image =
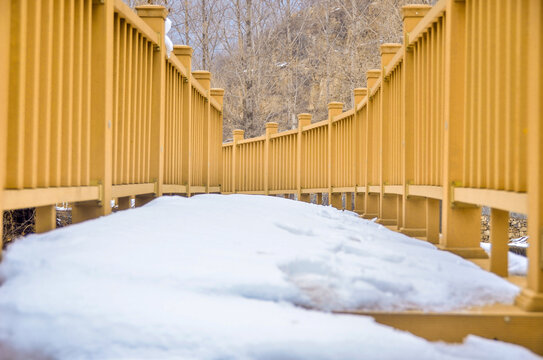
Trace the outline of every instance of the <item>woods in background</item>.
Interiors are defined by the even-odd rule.
[[[127,0],[130,6],[152,3],[164,5],[169,9],[173,27],[169,34],[175,44],[188,44],[194,48],[193,69],[209,70],[213,73],[212,86],[225,88],[224,139],[229,139],[234,128],[244,129],[246,138],[263,134],[266,122],[273,121],[279,123],[279,131],[297,127],[296,114],[304,112],[312,113],[315,122],[327,118],[327,104],[331,101],[344,101],[346,109],[352,107],[352,88],[365,86],[365,71],[380,67],[379,45],[388,42],[401,42],[401,6],[408,4],[434,4],[433,0],[189,0]]]

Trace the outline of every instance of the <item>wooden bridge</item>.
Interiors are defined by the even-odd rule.
[[[165,9],[158,6],[140,6],[136,14],[120,0],[46,0],[38,2],[1,0],[0,29],[5,38],[0,53],[0,135],[0,210],[36,207],[36,231],[41,232],[55,228],[55,203],[71,202],[74,223],[110,213],[113,199],[120,209],[129,208],[129,198],[135,198],[137,207],[162,194],[237,193],[291,196],[307,202],[313,193],[320,204],[325,193],[333,207],[351,209],[405,234],[421,238],[475,262],[503,277],[507,275],[508,228],[509,212],[527,214],[529,221],[528,277],[508,277],[523,288],[514,306],[500,306],[449,313],[371,313],[378,320],[428,338],[456,341],[471,333],[524,345],[543,355],[543,25],[543,6],[539,0],[441,0],[434,6],[404,6],[403,43],[381,45],[381,68],[367,71],[367,88],[354,89],[354,108],[343,113],[343,103],[330,102],[328,119],[312,123],[311,114],[300,114],[298,129],[277,133],[277,124],[269,123],[263,136],[244,140],[242,130],[234,130],[233,141],[222,145],[222,89],[210,89],[210,72],[191,70],[191,47],[177,45],[168,57],[164,42]],[[490,207],[492,252],[489,260],[480,246],[481,205]]]

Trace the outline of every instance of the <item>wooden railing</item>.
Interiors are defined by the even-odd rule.
[[[223,193],[296,194],[299,200],[309,201],[311,194],[316,194],[318,203],[322,203],[322,194],[328,194],[330,204],[341,209],[343,193],[345,206],[408,235],[422,237],[444,249],[468,258],[484,258],[487,254],[480,248],[481,206],[491,207],[491,271],[503,276],[507,276],[507,252],[509,212],[525,213],[529,219],[529,267],[527,285],[516,302],[526,309],[543,311],[543,197],[542,40],[542,7],[539,0],[503,0],[499,1],[465,0],[441,0],[434,7],[414,5],[403,7],[404,44],[386,44],[381,46],[381,68],[367,72],[367,88],[354,90],[355,108],[342,113],[342,103],[329,103],[329,118],[311,125],[311,114],[300,114],[298,129],[277,133],[277,124],[267,123],[265,136],[253,139],[243,139],[243,130],[234,130],[234,142],[223,145]]]
[[[165,193],[190,194],[209,192],[220,192],[223,89],[210,89],[210,72],[201,71],[191,72],[192,49],[187,46],[176,46],[168,58],[164,41],[166,10],[159,6],[142,6],[137,8],[137,14],[120,0],[21,1],[4,1],[0,19],[0,28],[4,37],[0,51],[0,187],[0,210],[36,207],[36,232],[43,232],[56,227],[55,203],[71,202],[73,222],[77,222],[110,213],[112,200],[116,201],[119,209],[130,207],[130,197],[139,205]]]

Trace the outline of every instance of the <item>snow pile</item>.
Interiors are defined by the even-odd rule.
[[[518,347],[477,338],[468,340],[462,346],[431,343],[407,333],[377,324],[369,317],[341,315],[306,310],[296,305],[327,310],[351,308],[389,310],[412,308],[440,310],[512,301],[518,290],[515,286],[449,253],[438,251],[430,244],[403,236],[348,212],[274,197],[202,195],[191,198],[162,197],[141,208],[126,211],[41,235],[30,236],[10,246],[0,266],[3,283],[0,289],[0,349],[10,347],[21,354],[38,353],[58,359],[171,359],[186,358],[209,359],[307,359],[410,358],[424,359],[483,358],[535,358],[529,351]],[[484,355],[498,353],[499,357]]]
[[[527,274],[527,258],[523,256],[509,252],[508,253],[508,269],[509,275],[526,276]],[[480,245],[490,256],[491,248],[491,243],[485,243],[481,242]]]

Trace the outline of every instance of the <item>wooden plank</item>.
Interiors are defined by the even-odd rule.
[[[528,214],[528,194],[499,190],[455,187],[453,195],[453,201],[462,203],[486,206],[497,209],[515,212],[524,214]]]
[[[44,188],[13,190],[5,190],[3,194],[4,209],[9,210],[50,205],[62,202],[74,202],[95,200],[99,200],[100,192],[100,186],[86,186],[84,187],[64,187]]]
[[[354,186],[352,187],[332,187],[332,193],[342,193],[355,192],[355,188]]]
[[[403,195],[404,191],[404,186],[402,185],[386,185],[384,186],[383,187],[383,192],[386,194],[392,194]]]
[[[408,185],[407,190],[407,196],[414,196],[423,197],[442,200],[443,196],[443,188],[440,186],[435,186],[415,185]]]
[[[465,309],[451,312],[435,313],[430,313],[418,311],[394,312],[348,311],[338,312],[344,314],[371,316],[379,323],[412,333],[431,341],[442,341],[460,343],[469,334],[520,345],[525,347],[543,356],[543,313],[525,312],[511,305],[504,305],[500,304],[476,309]]]
[[[136,184],[120,185],[116,185],[112,186],[112,197],[114,198],[121,197],[125,197],[146,194],[154,194],[156,185],[155,183],[145,183],[143,184]]]
[[[163,193],[169,194],[172,193],[178,193],[183,194],[187,192],[187,188],[185,185],[169,184],[164,184],[163,187]]]

